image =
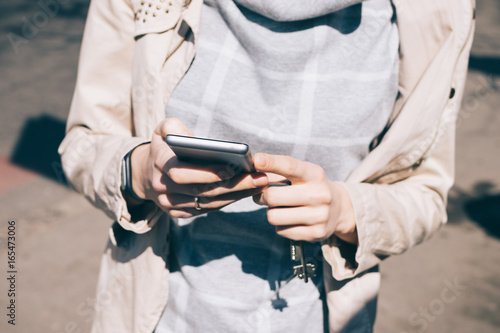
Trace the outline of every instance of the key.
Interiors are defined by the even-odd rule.
[[[301,242],[291,240],[290,243],[290,248],[291,260],[294,261],[300,261],[301,259],[302,253],[302,249],[300,245]]]
[[[290,245],[290,252],[292,261],[300,261],[300,264],[293,267],[294,271],[292,278],[296,276],[303,280],[307,283],[309,281],[309,277],[315,277],[315,265],[312,263],[307,263],[306,260],[305,250],[303,241],[295,241],[291,240]]]
[[[305,270],[303,265],[298,265],[293,268],[297,270],[296,273],[297,276],[302,279],[302,277],[307,284],[309,277],[313,278],[316,274],[315,272],[316,268],[314,264],[312,263],[306,263],[305,268]]]

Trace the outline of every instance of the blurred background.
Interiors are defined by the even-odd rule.
[[[89,0],[17,0],[0,2],[0,308],[0,332],[26,332],[73,333],[89,331],[100,257],[106,242],[110,220],[67,186],[56,150],[64,135],[65,123],[76,78],[77,60]],[[382,281],[376,332],[500,332],[500,111],[500,0],[477,0],[477,24],[465,95],[459,117],[457,139],[456,184],[449,197],[449,223],[427,242],[402,255],[390,258],[381,265]],[[16,221],[16,326],[7,324],[7,236],[9,219]]]

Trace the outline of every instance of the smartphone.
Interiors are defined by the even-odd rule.
[[[236,173],[243,172],[255,172],[252,160],[252,155],[248,145],[243,143],[218,140],[203,138],[174,135],[170,134],[166,136],[165,141],[174,152],[179,160],[199,164],[226,164],[233,169]]]

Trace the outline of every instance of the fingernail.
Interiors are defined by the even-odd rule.
[[[267,185],[268,184],[268,180],[267,176],[263,175],[265,176],[259,176],[258,178],[254,178],[252,181],[253,186],[256,187],[262,187]]]

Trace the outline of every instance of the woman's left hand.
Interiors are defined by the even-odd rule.
[[[291,182],[290,186],[269,186],[261,193],[254,196],[254,201],[259,204],[268,206],[267,216],[269,223],[275,226],[278,234],[284,237],[294,240],[302,240],[312,242],[325,240],[334,234],[345,241],[356,244],[357,236],[354,210],[348,193],[344,186],[338,183],[330,181],[326,178],[323,168],[315,164],[297,160],[287,156],[258,153],[254,157],[254,165],[257,171],[280,175]]]

